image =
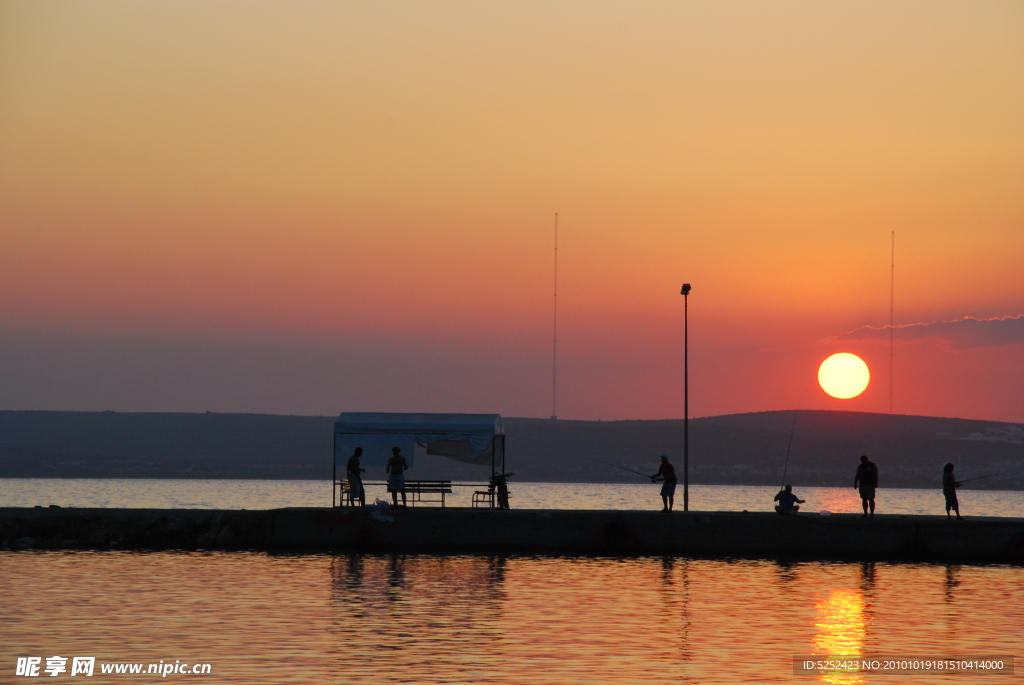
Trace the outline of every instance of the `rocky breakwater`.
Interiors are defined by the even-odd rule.
[[[363,509],[293,508],[269,510],[0,509],[0,545],[5,550],[34,549],[232,549],[310,551],[362,551],[379,553],[637,555],[743,556],[764,558],[871,559],[979,563],[1024,563],[1024,519],[971,517],[959,523],[943,516],[880,515],[870,520],[852,514],[781,516],[771,513],[711,512],[679,512],[669,515],[651,511],[575,510],[511,510],[423,507],[396,510],[376,507]]]
[[[0,549],[208,549],[213,548],[236,549],[253,549],[265,547],[267,535],[266,511],[187,510],[183,509],[71,509],[70,508],[0,508]]]

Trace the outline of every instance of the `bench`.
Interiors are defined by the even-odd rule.
[[[405,487],[408,503],[414,506],[416,502],[423,503],[440,503],[442,508],[445,507],[445,496],[452,493],[451,480],[405,480]],[[427,499],[423,499],[423,495],[434,496]]]

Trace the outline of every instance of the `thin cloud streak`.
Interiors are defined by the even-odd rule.
[[[983,347],[996,347],[1024,343],[1024,315],[982,319],[969,317],[948,321],[899,325],[891,327],[895,338],[902,342],[918,340],[940,340],[959,350]],[[837,341],[884,341],[889,339],[890,326],[875,327],[863,326],[853,330],[827,339]]]

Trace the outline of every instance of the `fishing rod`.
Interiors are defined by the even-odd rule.
[[[971,478],[958,481],[960,484],[976,480],[989,478],[1000,474],[988,474],[988,475],[976,477]]]
[[[794,413],[793,420],[788,444],[781,485],[780,486],[780,490],[785,487],[785,479],[788,468],[788,462],[795,432],[795,427],[799,410],[799,401],[797,407]]]
[[[591,461],[593,461],[617,468],[638,475],[640,475],[646,478],[651,478],[650,474],[647,474],[627,468],[608,462],[596,459],[588,458]]]

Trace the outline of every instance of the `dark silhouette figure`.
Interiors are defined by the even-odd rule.
[[[956,480],[954,474],[954,463],[947,463],[944,467],[943,471],[942,484],[943,493],[945,498],[945,509],[947,514],[947,518],[950,519],[950,513],[951,509],[955,511],[957,516],[957,520],[964,520],[960,514],[958,500],[956,490],[962,483]]]
[[[875,511],[875,493],[878,483],[878,469],[876,465],[868,459],[867,455],[861,455],[861,463],[858,467],[855,477],[853,488],[859,489],[859,493],[862,500],[863,512],[863,518],[867,518],[870,506],[870,515],[873,519]]]
[[[491,478],[491,483],[495,489],[497,500],[498,509],[509,509],[509,493],[507,480],[515,474],[509,473],[502,473],[500,474],[494,474]]]
[[[663,500],[663,507],[662,512],[669,513],[672,511],[674,500],[674,494],[677,482],[677,478],[675,473],[674,468],[668,460],[668,454],[661,454],[661,463],[659,471],[651,477],[652,482],[664,481],[661,491],[661,496]]]
[[[775,511],[780,514],[784,515],[793,514],[799,511],[798,504],[806,502],[805,500],[799,499],[796,495],[792,493],[792,486],[788,484],[774,497],[774,501],[779,502],[779,505],[775,506]]]
[[[393,456],[387,461],[386,471],[388,478],[387,490],[392,494],[393,502],[393,506],[398,507],[398,493],[401,493],[402,499],[402,507],[406,508],[406,495],[404,471],[409,468],[404,457],[400,452],[401,448],[397,446],[392,448]]]
[[[350,488],[351,498],[359,500],[361,508],[366,506],[365,497],[365,490],[361,478],[361,473],[365,472],[365,469],[361,467],[359,459],[363,452],[362,447],[356,447],[353,454],[348,460],[346,469]]]

